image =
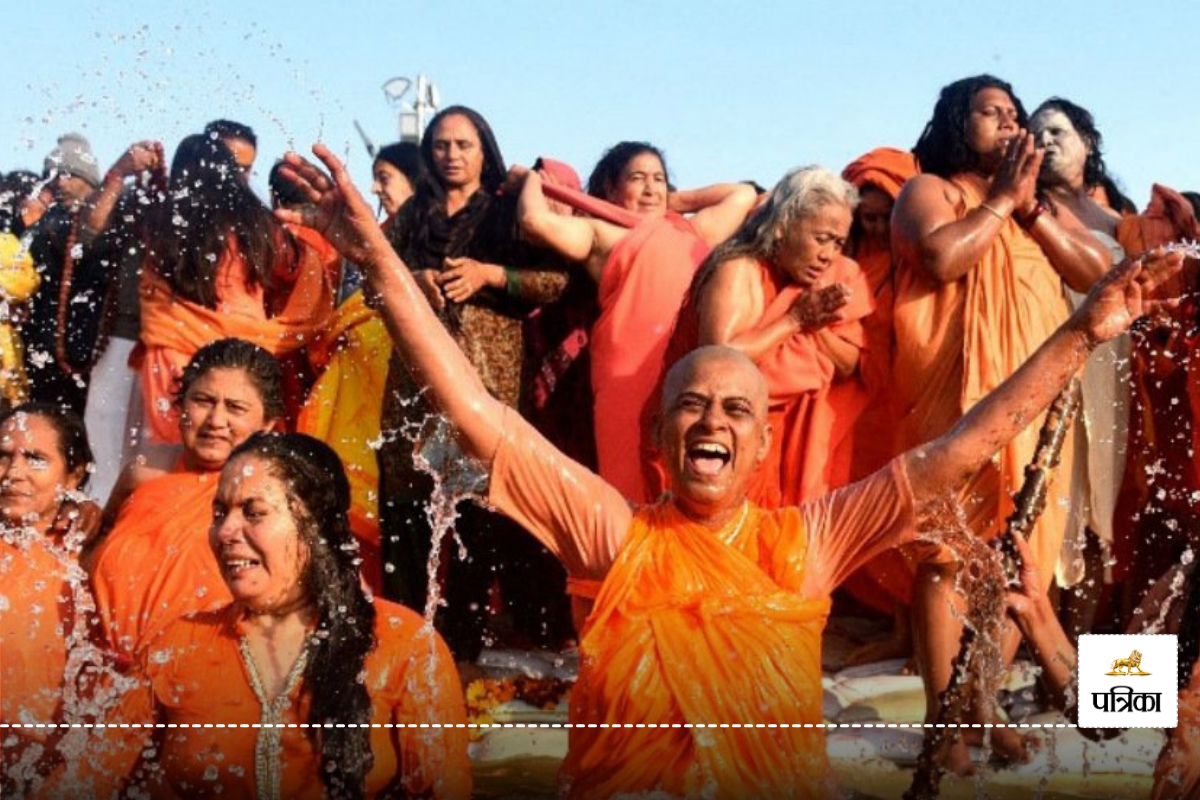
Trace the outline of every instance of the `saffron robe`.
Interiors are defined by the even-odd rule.
[[[100,787],[112,788],[131,775],[145,741],[152,740],[160,773],[140,770],[133,779],[154,797],[167,796],[167,787],[181,797],[257,800],[262,797],[317,799],[325,796],[319,753],[305,728],[292,726],[307,721],[310,701],[299,679],[290,683],[282,701],[267,709],[257,694],[255,668],[243,656],[240,611],[233,605],[172,622],[140,661],[139,687],[125,695],[111,721],[129,723],[237,723],[244,727],[208,728],[109,729],[94,734],[98,754],[79,777]],[[364,663],[364,679],[371,701],[370,724],[439,724],[447,727],[374,727],[369,734],[374,763],[366,779],[366,797],[423,796],[438,798],[470,798],[471,786],[465,706],[455,665],[444,643],[413,611],[377,598],[374,632],[378,643]],[[264,754],[265,773],[259,770],[258,754]],[[249,727],[278,722],[286,727]],[[274,757],[264,744],[275,741]]]
[[[72,634],[75,599],[68,580],[70,568],[63,555],[34,533],[28,541],[11,541],[6,534],[0,541],[0,723],[57,723],[63,721],[64,678],[68,659],[67,637]],[[4,785],[17,792],[51,773],[62,760],[53,747],[61,732],[53,729],[15,728],[4,730],[3,765]],[[37,758],[33,747],[43,751]]]
[[[1158,290],[1160,297],[1183,296],[1184,302],[1165,312],[1164,323],[1153,327],[1133,339],[1128,434],[1125,468],[1113,524],[1113,582],[1133,588],[1130,607],[1136,606],[1146,586],[1177,561],[1187,538],[1177,532],[1192,529],[1195,517],[1193,495],[1200,490],[1200,479],[1194,455],[1197,434],[1195,421],[1200,413],[1200,372],[1191,364],[1197,341],[1187,332],[1194,329],[1198,306],[1187,283],[1189,271],[1187,263],[1183,272]],[[1173,241],[1200,238],[1200,226],[1190,203],[1175,190],[1155,183],[1144,213],[1123,217],[1117,227],[1117,240],[1131,257]]]
[[[247,340],[280,357],[306,346],[332,323],[333,295],[330,278],[339,262],[330,245],[313,230],[300,227],[290,227],[296,243],[296,262],[281,261],[271,268],[279,280],[293,284],[290,293],[280,302],[264,296],[263,286],[249,284],[253,269],[231,236],[216,268],[216,309],[178,297],[169,284],[150,267],[143,269],[139,293],[141,304],[141,351],[133,357],[139,359],[146,412],[153,437],[160,442],[179,444],[178,413],[172,401],[180,373],[197,350],[218,339],[232,337]]]
[[[644,219],[614,246],[604,266],[598,288],[599,315],[592,329],[591,343],[595,433],[600,474],[628,498],[638,503],[647,500],[642,461],[650,455],[643,450],[640,419],[661,378],[666,348],[682,303],[696,271],[710,250],[687,219],[671,213],[665,217]]]
[[[967,410],[1014,372],[1070,314],[1061,280],[1034,239],[1010,219],[1004,223],[981,260],[959,280],[940,283],[920,263],[897,263],[897,293],[895,307],[896,356],[893,368],[893,386],[902,415],[900,448],[904,450],[943,435]],[[1024,469],[1034,455],[1044,415],[1039,415],[974,476],[959,494],[971,528],[986,539],[998,534],[1013,508],[1011,496],[1022,484]],[[1053,576],[1065,529],[1073,456],[1072,437],[1068,437],[1056,475],[1050,485],[1045,510],[1031,533],[1030,544],[1045,582]],[[907,599],[911,592],[911,575],[906,571],[882,576],[894,596]],[[960,219],[984,200],[968,185],[952,182],[964,195],[956,213]]]
[[[208,541],[213,508],[220,472],[177,471],[154,479],[139,486],[123,505],[112,530],[98,548],[91,567],[91,579],[102,630],[108,644],[124,664],[131,664],[170,622],[190,613],[221,607],[232,600]]]
[[[572,691],[570,716],[573,723],[818,723],[821,719],[820,643],[833,589],[866,559],[913,536],[912,498],[902,460],[866,479],[802,506],[765,511],[747,501],[721,532],[686,521],[670,500],[634,512],[615,488],[556,451],[524,421],[510,412],[493,466],[488,502],[522,524],[561,559],[576,582],[602,585],[582,634],[580,678]],[[822,728],[608,728],[572,727],[561,779],[564,794],[580,799],[657,790],[695,797],[826,797],[830,779]]]

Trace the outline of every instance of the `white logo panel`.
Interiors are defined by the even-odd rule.
[[[1171,728],[1178,724],[1178,638],[1172,634],[1102,635],[1085,634],[1080,636],[1078,649],[1079,725],[1083,727],[1110,728],[1148,727]]]

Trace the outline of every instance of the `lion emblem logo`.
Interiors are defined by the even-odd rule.
[[[1105,674],[1112,676],[1121,675],[1125,676],[1134,675],[1148,675],[1152,674],[1141,670],[1141,664],[1142,654],[1135,649],[1128,658],[1115,659],[1112,663],[1111,671]]]

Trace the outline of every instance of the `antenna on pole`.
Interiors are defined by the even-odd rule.
[[[430,118],[438,111],[440,103],[439,95],[435,85],[422,74],[417,74],[415,81],[415,99],[410,104],[403,99],[413,85],[413,80],[405,77],[391,78],[383,84],[383,90],[388,103],[399,111],[399,125],[400,141],[419,143]]]

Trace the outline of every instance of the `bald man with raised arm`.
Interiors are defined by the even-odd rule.
[[[332,152],[320,144],[313,149],[333,178],[293,154],[288,156],[291,174],[315,205],[303,222],[316,226],[349,258],[362,266],[401,356],[457,429],[462,448],[487,464],[491,475],[488,501],[536,535],[563,561],[574,580],[599,587],[581,642],[581,670],[572,695],[570,743],[561,778],[566,795],[583,799],[654,790],[680,796],[826,797],[832,790],[821,728],[792,726],[821,723],[820,645],[832,590],[867,558],[913,538],[914,516],[926,501],[961,483],[1059,393],[1097,344],[1118,334],[1143,312],[1143,291],[1180,265],[1176,255],[1127,264],[1100,283],[1087,302],[1005,383],[977,405],[946,435],[900,456],[868,479],[801,506],[764,512],[744,497],[750,474],[769,449],[765,381],[748,359],[727,347],[701,348],[683,359],[667,375],[658,435],[673,494],[654,505],[632,508],[613,487],[555,450],[517,415],[489,395],[454,342],[439,326],[421,291],[377,228],[371,211]],[[696,723],[763,723],[766,727],[691,728]],[[588,723],[639,723],[671,728],[625,728]]]

